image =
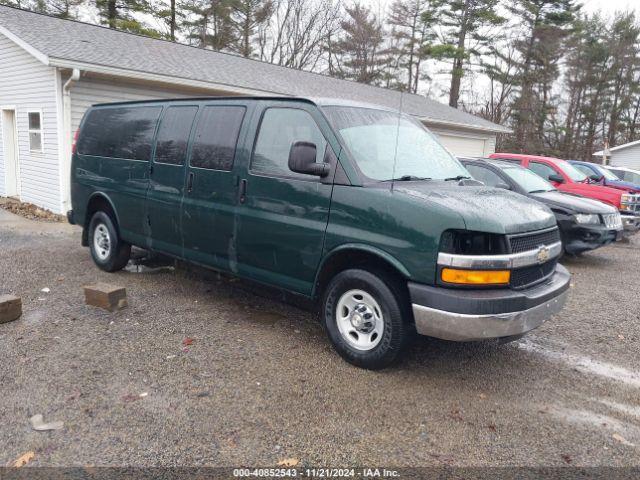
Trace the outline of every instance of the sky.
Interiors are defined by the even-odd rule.
[[[616,11],[633,10],[640,13],[640,0],[583,0],[584,9],[590,12],[594,12],[600,10],[604,13],[612,13]]]

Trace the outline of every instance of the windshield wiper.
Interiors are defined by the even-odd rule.
[[[444,181],[459,181],[465,179],[471,179],[471,177],[462,175],[460,175],[453,177],[445,178]]]
[[[410,175],[403,175],[403,176],[396,178],[386,180],[382,180],[385,182],[396,181],[417,181],[428,180],[432,180],[432,178],[430,177],[422,177]]]
[[[539,193],[544,193],[553,191],[555,190],[551,190],[540,189],[531,191],[527,192],[529,193],[534,193],[532,194]]]

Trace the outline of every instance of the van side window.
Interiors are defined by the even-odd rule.
[[[176,165],[184,165],[191,128],[198,108],[195,106],[174,106],[166,109],[161,121],[156,141],[155,162]]]
[[[195,134],[190,161],[191,167],[229,171],[232,169],[238,137],[246,109],[242,106],[206,106],[199,119]]]
[[[316,162],[320,164],[323,160],[327,143],[323,135],[310,114],[304,110],[292,108],[268,108],[265,112],[262,119],[259,132],[251,162],[251,168],[253,172],[272,175],[307,178],[310,176],[291,172],[288,167],[288,160],[290,148],[295,142],[302,141],[313,142],[316,146]]]
[[[528,168],[535,173],[546,180],[548,180],[549,176],[557,174],[557,172],[551,167],[545,164],[531,161],[529,164]]]
[[[78,144],[78,152],[82,155],[88,155],[146,161],[150,160],[152,143],[157,121],[162,108],[156,107],[143,106],[137,107],[99,108],[90,111],[83,125],[81,135]]]

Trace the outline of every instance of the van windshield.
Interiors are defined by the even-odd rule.
[[[426,179],[440,180],[466,178],[470,178],[469,174],[459,161],[442,146],[433,134],[418,122],[393,112],[361,107],[330,106],[323,108],[333,126],[342,138],[343,142],[362,173],[369,178],[378,181]]]

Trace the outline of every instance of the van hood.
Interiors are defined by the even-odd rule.
[[[394,192],[404,194],[424,202],[428,210],[428,204],[436,205],[461,216],[467,230],[503,234],[520,233],[552,227],[556,225],[555,215],[544,205],[534,200],[508,190],[481,186],[463,186],[453,182],[444,182],[431,181],[421,182],[394,183]]]

